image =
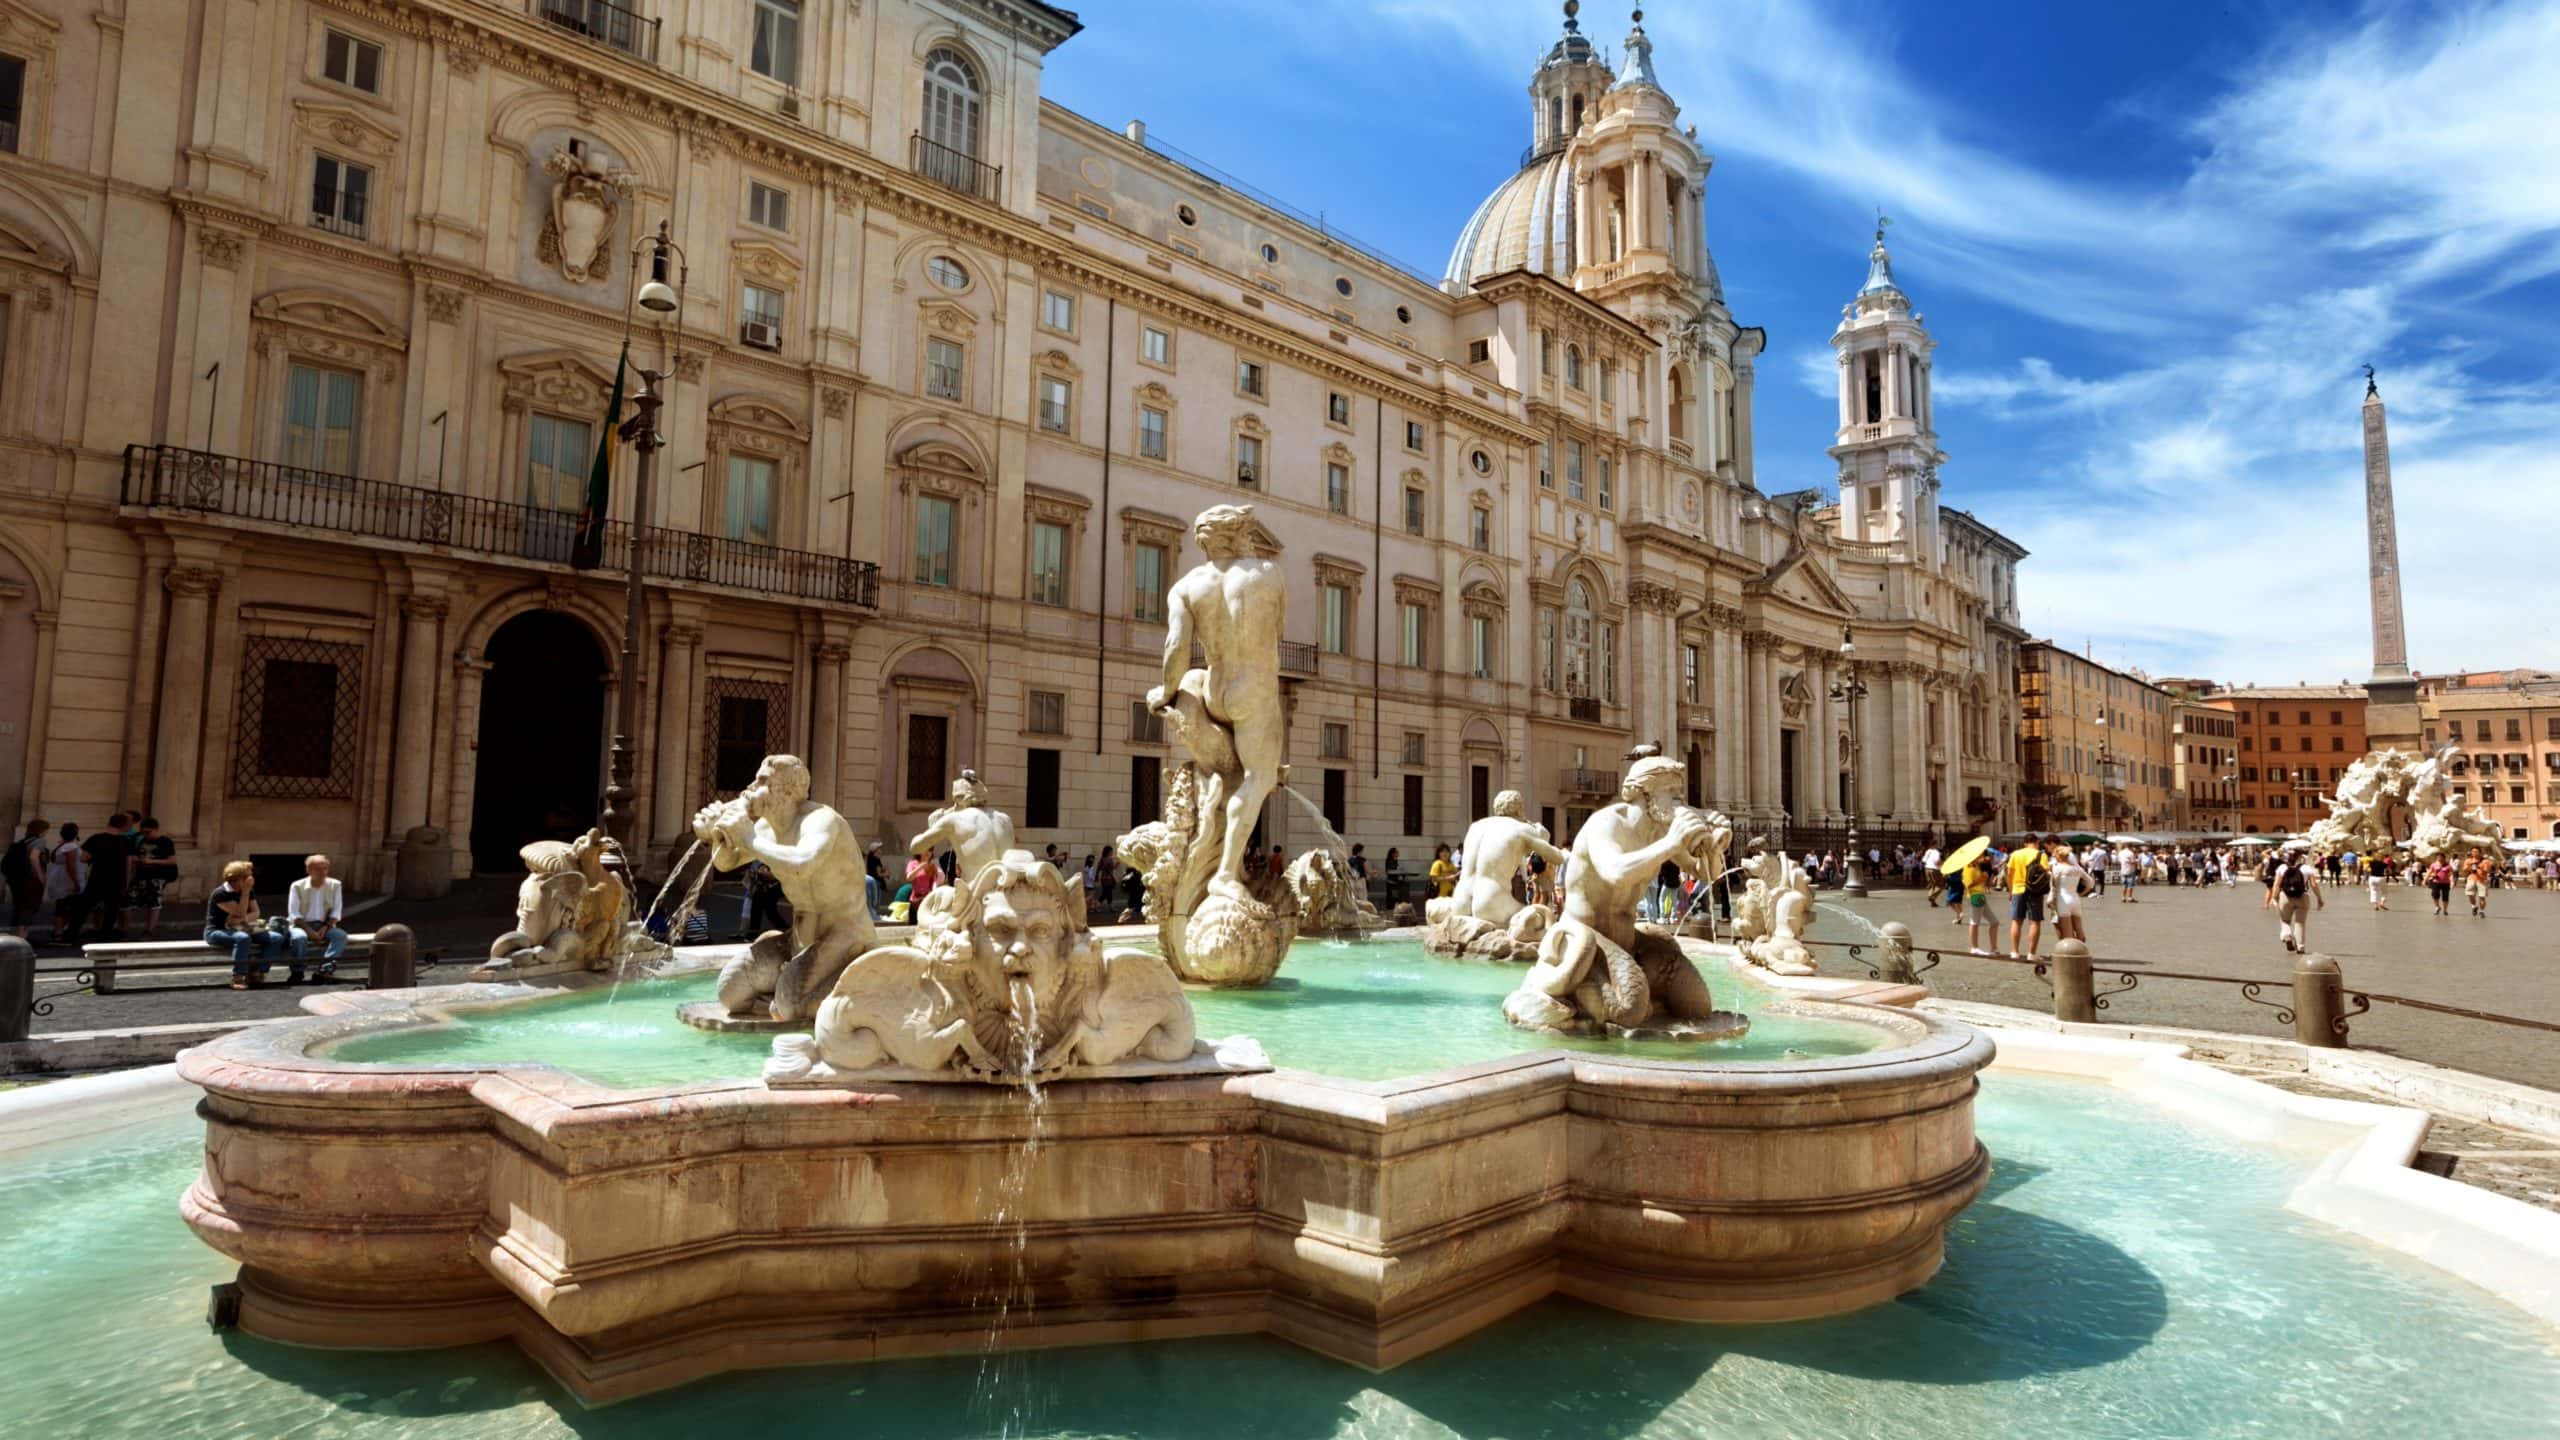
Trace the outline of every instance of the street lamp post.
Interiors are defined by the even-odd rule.
[[[621,678],[601,825],[620,845],[627,864],[636,863],[639,821],[633,777],[639,709],[646,530],[656,458],[665,441],[657,422],[662,399],[659,387],[682,353],[669,353],[664,321],[675,316],[680,331],[685,266],[683,252],[670,238],[668,223],[662,220],[653,236],[634,245],[632,270],[636,278],[645,251],[648,279],[637,286],[626,308],[626,347],[632,322],[632,306],[650,311],[660,324],[661,369],[640,368],[630,416],[618,432],[637,452],[627,555],[625,610],[621,650]],[[671,258],[677,265],[677,281],[671,288],[666,279]]]
[[[2111,755],[2106,733],[2108,722],[2103,706],[2094,723],[2100,732],[2097,755],[2100,786],[2099,794],[2099,812],[2100,828],[2105,828],[2117,816],[2108,792],[2108,771]]]
[[[1845,704],[1849,727],[1848,770],[1849,796],[1847,842],[1848,856],[1843,898],[1861,899],[1867,897],[1858,827],[1860,729],[1856,702],[1870,693],[1859,674],[1852,631],[1844,624],[1841,654],[1846,670],[1845,680],[1833,681],[1829,692],[1831,700]]]

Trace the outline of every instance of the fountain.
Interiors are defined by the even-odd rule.
[[[2316,852],[2334,853],[2352,850],[2367,853],[2390,850],[2399,840],[2402,816],[2409,820],[2408,848],[2421,860],[2469,849],[2499,850],[2503,836],[2496,822],[2475,809],[2445,780],[2460,747],[2445,743],[2421,759],[2394,748],[2355,761],[2338,784],[2336,796],[2325,798],[2331,813],[2312,825],[2306,835]]]
[[[530,1046],[474,1052],[470,1035],[558,1007],[554,1043],[583,1032],[581,999],[518,983],[315,996],[312,1017],[240,1031],[184,1054],[179,1073],[203,1092],[204,1163],[180,1210],[199,1238],[240,1265],[223,1307],[245,1332],[294,1343],[398,1349],[511,1339],[584,1399],[609,1400],[732,1368],[1213,1334],[1268,1333],[1356,1365],[1384,1369],[1448,1344],[1552,1293],[1656,1318],[1756,1320],[1839,1314],[1894,1297],[1939,1269],[1947,1226],[1987,1181],[1972,1103],[1992,1042],[1957,1022],[1856,1004],[1770,999],[1764,1053],[1672,936],[1634,923],[1634,898],[1664,861],[1719,874],[1731,826],[1678,803],[1683,767],[1650,754],[1574,841],[1563,908],[1517,992],[1499,999],[1508,973],[1411,956],[1419,971],[1371,971],[1350,943],[1353,988],[1326,983],[1318,1033],[1410,1023],[1426,993],[1382,994],[1412,982],[1467,992],[1387,1080],[1274,1069],[1251,1040],[1202,1044],[1189,980],[1233,1019],[1255,1005],[1299,1036],[1301,987],[1261,988],[1286,956],[1295,917],[1243,885],[1243,835],[1277,783],[1278,572],[1243,553],[1250,511],[1221,505],[1199,518],[1205,563],[1178,586],[1159,706],[1186,748],[1146,863],[1165,953],[1103,948],[1055,871],[1024,852],[977,853],[1004,825],[971,788],[932,827],[968,832],[962,882],[937,892],[907,944],[872,945],[858,862],[840,816],[808,800],[805,769],[776,755],[746,794],[700,813],[696,834],[724,869],[760,857],[781,875],[797,912],[787,960],[772,945],[721,972],[719,1013],[811,1028],[772,1036],[760,1075],[722,1068],[598,1084]],[[681,975],[653,981],[643,1002],[666,1026],[651,1042],[727,1060],[758,1039],[677,1026],[662,1007]],[[1452,1064],[1445,1035],[1477,1023],[1508,1040],[1487,1058]],[[407,1059],[356,1059],[383,1044],[409,1046]]]
[[[1811,927],[1815,911],[1814,888],[1810,874],[1782,850],[1764,849],[1746,858],[1739,868],[1749,879],[1734,908],[1735,945],[1744,958],[1779,975],[1810,976],[1817,968],[1802,939]]]
[[[1461,873],[1450,897],[1430,900],[1424,909],[1427,923],[1423,944],[1433,955],[1533,962],[1554,916],[1544,904],[1524,904],[1512,895],[1511,885],[1522,864],[1532,855],[1543,858],[1551,868],[1566,865],[1568,856],[1550,842],[1546,827],[1525,820],[1525,803],[1517,790],[1505,790],[1495,797],[1490,814],[1473,822],[1463,837]]]
[[[1376,911],[1358,877],[1353,873],[1349,846],[1314,803],[1284,780],[1278,791],[1291,799],[1316,827],[1319,843],[1301,854],[1287,869],[1286,881],[1298,915],[1298,934],[1319,936],[1355,937],[1388,927],[1389,922]]]
[[[617,843],[597,828],[572,841],[538,841],[521,848],[528,875],[519,887],[515,927],[492,942],[489,961],[472,972],[472,979],[529,978],[587,971],[613,971],[634,943],[622,854]]]

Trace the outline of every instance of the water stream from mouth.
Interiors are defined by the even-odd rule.
[[[1040,1073],[1038,998],[1028,975],[1008,979],[1008,995],[1023,1078],[1024,1136],[996,1183],[987,1219],[1001,1239],[976,1303],[991,1310],[971,1402],[972,1415],[986,1434],[1009,1437],[1036,1433],[1042,1428],[1043,1396],[1027,1353],[1008,1344],[1008,1331],[1034,1309],[1029,1251],[1030,1189],[1045,1141],[1046,1096]]]

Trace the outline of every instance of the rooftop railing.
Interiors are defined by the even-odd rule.
[[[657,59],[660,21],[608,0],[529,0],[530,11],[549,23],[654,65]]]

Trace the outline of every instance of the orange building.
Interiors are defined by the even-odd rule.
[[[2204,703],[2232,713],[2239,796],[2237,816],[2242,833],[2284,834],[2301,832],[2328,813],[2324,802],[2348,767],[2366,755],[2365,690],[2358,685],[2234,688],[2212,694]]]
[[[2449,743],[2461,748],[2449,770],[2454,793],[2475,805],[2511,839],[2560,837],[2560,680],[2516,688],[2458,687],[2421,699],[2424,743]]]

